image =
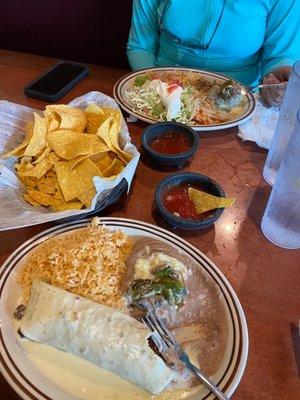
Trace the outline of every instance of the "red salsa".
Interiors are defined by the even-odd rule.
[[[171,186],[166,189],[163,195],[163,203],[166,209],[173,214],[178,217],[185,219],[192,219],[196,220],[203,219],[211,215],[212,211],[209,211],[199,214],[196,213],[195,205],[189,197],[188,194],[188,188],[190,187],[207,192],[204,188],[196,186],[196,187],[186,183],[181,184],[176,186]]]
[[[175,131],[166,131],[156,138],[150,143],[150,147],[154,150],[160,153],[165,154],[177,154],[182,153],[188,151],[191,147],[188,137],[184,133]]]

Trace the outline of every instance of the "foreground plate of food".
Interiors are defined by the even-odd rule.
[[[242,95],[241,91],[243,87],[240,83],[223,75],[211,72],[188,68],[176,68],[164,67],[140,70],[130,73],[119,80],[114,87],[114,97],[121,107],[130,114],[145,122],[152,123],[163,121],[175,121],[187,124],[198,130],[206,131],[233,127],[249,119],[255,110],[255,99],[252,94]]]
[[[9,383],[23,399],[71,400],[118,399],[161,399],[168,400],[190,398],[195,400],[214,399],[213,395],[177,360],[162,357],[151,339],[152,332],[140,321],[145,312],[145,304],[150,300],[154,302],[158,313],[173,332],[194,363],[208,375],[230,396],[238,385],[245,369],[248,351],[248,332],[244,313],[237,297],[230,285],[215,265],[203,254],[184,240],[165,230],[143,222],[118,218],[93,219],[61,225],[48,230],[27,241],[14,252],[1,268],[0,279],[0,343],[1,371]]]

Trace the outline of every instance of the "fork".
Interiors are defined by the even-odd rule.
[[[259,89],[271,87],[281,86],[285,85],[284,86],[288,85],[286,81],[282,82],[273,83],[263,84],[259,84],[251,86],[248,86],[244,85],[241,89],[241,91],[240,91],[242,95],[245,95],[251,92],[255,89]]]
[[[229,400],[229,398],[219,389],[217,385],[206,376],[201,370],[191,363],[188,356],[177,341],[172,333],[166,326],[156,313],[153,306],[151,311],[149,308],[147,314],[142,318],[144,322],[150,329],[153,333],[151,337],[154,343],[162,355],[174,355],[186,365],[188,369],[195,373],[201,380],[211,391],[219,400]]]

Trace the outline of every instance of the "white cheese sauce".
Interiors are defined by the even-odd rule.
[[[22,344],[30,360],[42,374],[46,376],[49,381],[75,398],[79,400],[179,400],[186,399],[199,390],[199,388],[172,390],[164,390],[160,395],[153,395],[116,375],[70,353],[64,352],[50,346],[25,339],[23,339]]]

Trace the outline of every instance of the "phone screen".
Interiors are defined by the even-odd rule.
[[[86,66],[77,65],[75,64],[61,63],[48,72],[47,74],[39,79],[34,83],[28,87],[28,89],[37,92],[42,93],[46,95],[54,95],[62,90],[65,86],[71,82],[85,70],[86,70]]]

